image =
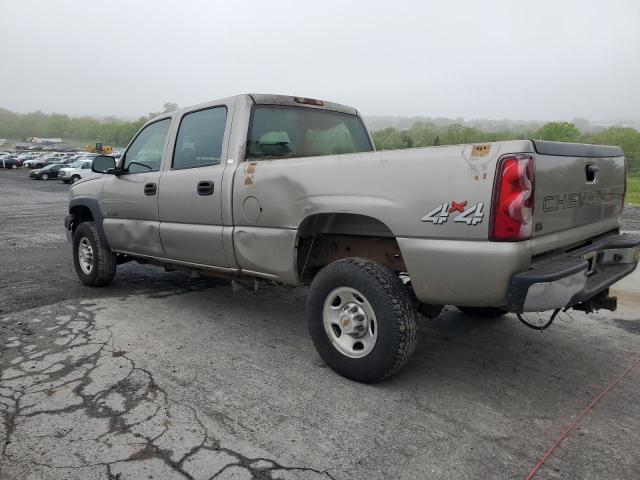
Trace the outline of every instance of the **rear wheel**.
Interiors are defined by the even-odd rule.
[[[457,308],[466,314],[477,317],[484,318],[497,318],[502,316],[508,313],[508,311],[504,309],[496,307],[478,307],[458,306]]]
[[[333,370],[347,378],[366,383],[378,382],[395,374],[406,364],[414,350],[417,342],[416,311],[405,287],[397,274],[387,267],[363,258],[347,258],[332,263],[320,271],[310,286],[308,300],[309,327],[311,336],[318,353]]]
[[[108,285],[112,280],[115,275],[117,266],[117,259],[116,255],[109,251],[101,240],[94,222],[86,222],[79,224],[74,233],[73,240],[73,253],[75,270],[79,278],[85,285],[92,286],[101,286]]]
[[[11,167],[12,169],[16,169],[17,167],[17,165],[16,164],[12,164]]]

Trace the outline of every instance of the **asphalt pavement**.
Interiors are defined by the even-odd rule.
[[[639,271],[615,286],[619,310],[588,315],[574,311],[561,314],[552,327],[542,332],[527,329],[512,315],[488,321],[468,316],[449,306],[438,319],[421,321],[417,351],[406,368],[396,377],[377,385],[356,384],[333,373],[318,356],[307,333],[304,291],[261,282],[257,289],[225,280],[194,278],[187,274],[131,263],[120,266],[113,285],[97,289],[81,286],[75,275],[62,224],[70,187],[58,181],[31,181],[24,170],[0,172],[0,479],[337,479],[525,479],[554,443],[558,443],[533,479],[640,479],[640,289]]]

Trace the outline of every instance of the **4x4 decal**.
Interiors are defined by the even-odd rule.
[[[484,215],[483,209],[484,207],[483,201],[466,208],[468,202],[466,200],[459,203],[454,201],[443,203],[426,214],[420,221],[427,222],[439,225],[446,223],[451,215],[454,223],[463,223],[474,226],[482,222]]]

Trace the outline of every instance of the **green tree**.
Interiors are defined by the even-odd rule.
[[[624,153],[631,171],[640,172],[640,132],[632,128],[615,127],[611,127],[596,133],[585,135],[582,139],[583,142],[593,144],[617,145],[621,147]]]
[[[566,142],[576,142],[580,139],[581,133],[573,123],[567,122],[548,122],[534,133],[534,138],[544,140],[548,140]]]

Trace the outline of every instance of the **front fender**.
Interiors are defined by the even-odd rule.
[[[77,225],[77,217],[73,211],[75,208],[82,207],[87,208],[90,212],[97,229],[97,231],[103,244],[110,250],[110,248],[103,229],[103,216],[97,198],[89,196],[81,196],[72,198],[69,203],[69,214],[65,219],[65,227],[71,234]]]

